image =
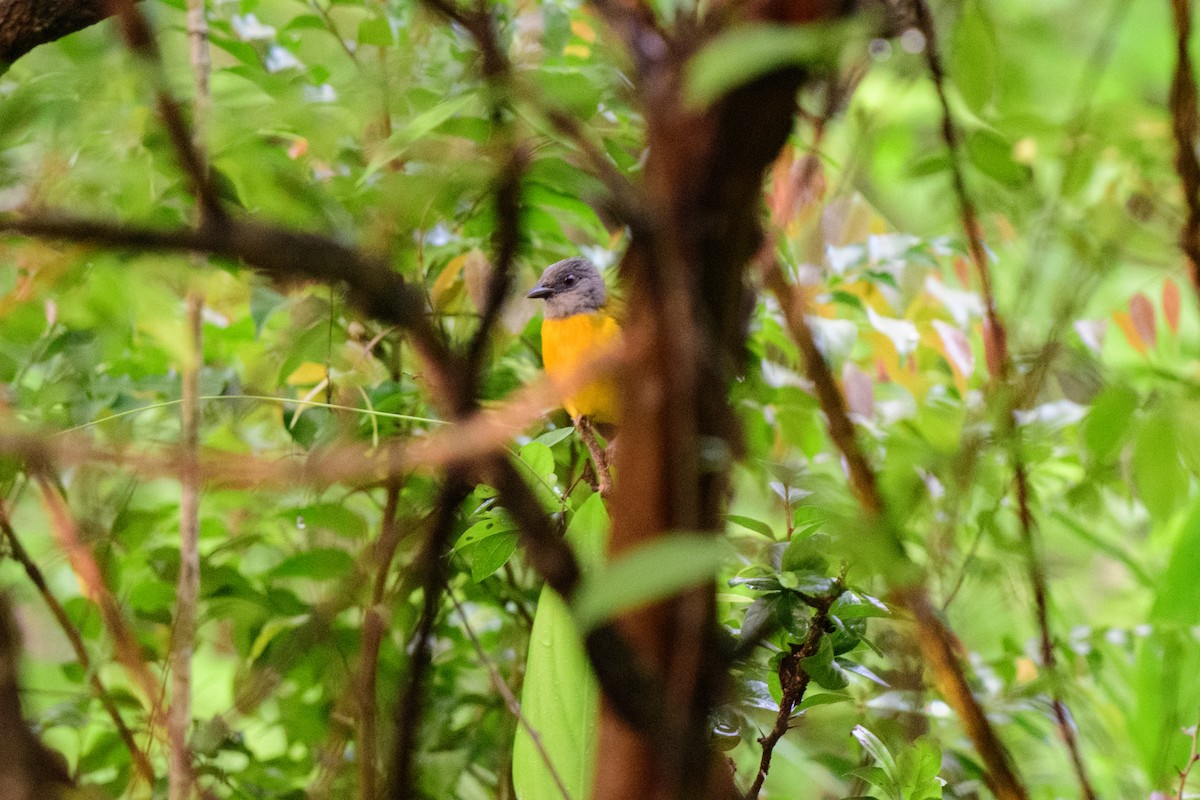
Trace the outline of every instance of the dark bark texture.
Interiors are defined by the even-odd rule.
[[[20,692],[17,680],[19,645],[19,637],[7,598],[0,594],[0,731],[4,731],[4,742],[0,749],[0,796],[8,800],[51,800],[61,796],[64,788],[70,784],[65,761],[61,755],[45,747],[30,729],[22,714]]]
[[[110,15],[110,4],[105,0],[0,0],[0,71],[37,46],[60,38],[92,25]]]

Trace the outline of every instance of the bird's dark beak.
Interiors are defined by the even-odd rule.
[[[533,299],[544,299],[550,296],[553,292],[550,288],[537,284],[527,295],[527,297]]]

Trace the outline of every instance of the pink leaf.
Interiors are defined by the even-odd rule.
[[[1177,334],[1179,323],[1181,307],[1181,299],[1179,287],[1173,279],[1167,278],[1164,282],[1162,293],[1162,303],[1165,319],[1172,334]]]
[[[849,412],[865,419],[871,419],[874,415],[873,385],[870,377],[851,362],[846,362],[843,368],[842,375],[843,390]]]
[[[1132,296],[1129,303],[1129,313],[1132,324],[1139,337],[1150,349],[1156,345],[1156,330],[1154,309],[1150,300],[1144,293],[1139,292]]]
[[[943,344],[948,360],[958,373],[964,377],[971,375],[975,368],[975,358],[968,339],[962,330],[941,320],[934,320],[933,325]]]

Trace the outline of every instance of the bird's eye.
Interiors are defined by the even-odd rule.
[[[571,274],[567,274],[563,279],[563,284],[568,287],[574,285],[576,281],[576,277]]]

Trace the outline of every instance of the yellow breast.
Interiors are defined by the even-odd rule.
[[[620,329],[615,319],[602,310],[558,319],[545,319],[542,325],[542,341],[543,359],[547,373],[556,378],[567,378],[582,364],[593,358],[618,337]],[[609,378],[590,382],[564,401],[564,407],[573,417],[586,416],[597,422],[616,424],[618,413],[617,391],[613,380]]]

